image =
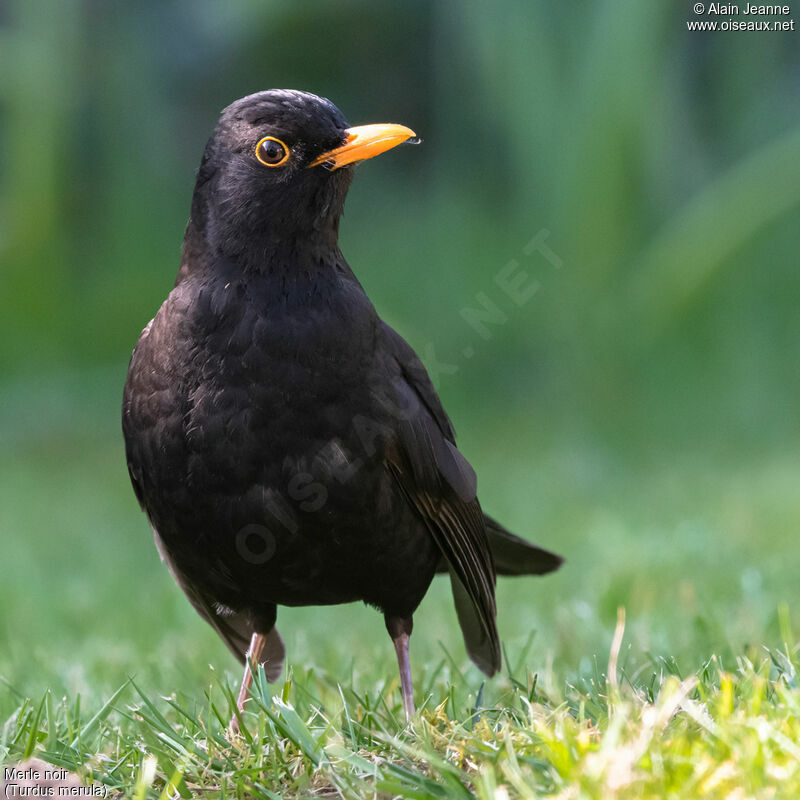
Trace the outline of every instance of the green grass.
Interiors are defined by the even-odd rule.
[[[800,506],[800,465],[790,451],[749,452],[747,459],[713,452],[627,453],[564,432],[545,435],[523,418],[494,420],[459,410],[463,446],[479,470],[485,506],[515,529],[568,556],[562,572],[544,579],[502,580],[498,588],[500,629],[507,655],[503,674],[486,683],[465,657],[446,583],[436,581],[416,615],[411,656],[420,715],[405,725],[393,652],[378,614],[362,606],[280,610],[279,625],[289,650],[284,684],[257,685],[242,737],[230,742],[225,733],[239,672],[223,645],[193,612],[159,561],[127,482],[115,412],[121,375],[116,372],[52,376],[43,387],[25,382],[5,388],[0,467],[0,530],[4,536],[0,607],[0,760],[10,764],[32,754],[133,797],[186,796],[229,797],[482,797],[794,797],[800,793],[800,695],[795,672],[800,661],[789,604],[796,595],[796,566],[790,557]],[[626,609],[625,634],[616,614]]]
[[[423,709],[408,725],[404,722],[396,684],[359,692],[350,680],[341,681],[312,669],[295,669],[282,686],[270,687],[259,677],[241,734],[233,738],[227,731],[236,688],[217,679],[202,693],[156,697],[127,682],[99,708],[82,708],[80,696],[58,701],[48,691],[37,704],[25,699],[4,726],[0,743],[7,760],[36,755],[131,797],[209,796],[214,797],[304,797],[315,796],[440,798],[571,797],[601,798],[676,797],[796,797],[800,789],[800,690],[796,681],[797,649],[760,654],[756,662],[741,657],[729,671],[714,657],[698,672],[682,678],[665,661],[631,675],[615,669],[615,650],[607,673],[572,687],[548,669],[540,677],[526,671],[497,680],[490,694],[443,661],[416,690],[424,699]]]

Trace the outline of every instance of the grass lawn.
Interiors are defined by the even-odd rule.
[[[0,529],[3,543],[0,594],[0,756],[7,765],[32,755],[68,768],[124,797],[349,797],[470,798],[799,797],[800,793],[800,691],[797,680],[797,581],[793,547],[800,511],[800,462],[788,450],[741,454],[651,453],[632,458],[596,441],[544,433],[523,418],[494,427],[489,419],[457,417],[465,451],[478,469],[484,506],[514,529],[567,556],[563,570],[550,578],[505,580],[498,587],[500,629],[506,651],[504,674],[487,683],[465,657],[446,583],[437,581],[417,613],[411,647],[419,716],[405,724],[393,651],[379,614],[361,606],[280,610],[278,624],[288,648],[288,665],[282,684],[258,684],[239,739],[225,738],[239,669],[210,629],[195,615],[161,564],[128,484],[116,418],[122,375],[99,373],[93,377],[56,377],[52,385],[21,384],[5,390],[0,435]]]

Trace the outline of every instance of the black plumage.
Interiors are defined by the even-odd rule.
[[[489,676],[501,665],[494,591],[496,574],[540,574],[558,568],[560,558],[512,535],[481,512],[473,469],[455,446],[455,433],[425,370],[410,346],[379,317],[337,246],[339,220],[355,164],[414,135],[400,125],[350,128],[339,110],[327,100],[303,92],[272,90],[242,98],[225,109],[202,157],[175,287],[141,336],[132,356],[124,394],[123,425],[130,476],[137,496],[152,525],[160,552],[191,602],[241,660],[250,646],[273,680],[279,673],[285,650],[275,627],[277,606],[316,605],[364,601],[382,611],[398,652],[406,711],[413,710],[407,650],[413,614],[437,570],[450,572],[458,616],[470,657]]]

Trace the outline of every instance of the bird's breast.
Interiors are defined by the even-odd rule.
[[[357,597],[365,578],[358,565],[369,562],[391,572],[397,547],[422,549],[433,564],[427,533],[411,536],[408,505],[392,490],[390,473],[383,468],[384,450],[394,432],[386,410],[376,399],[388,378],[382,371],[377,334],[379,320],[358,286],[345,286],[337,293],[310,291],[305,297],[267,295],[246,283],[176,287],[136,349],[129,374],[125,408],[129,463],[151,520],[182,569],[199,583],[207,578],[202,565],[211,554],[243,584],[250,570],[271,586],[272,600],[283,603],[340,602]],[[261,534],[268,535],[270,560],[250,563],[238,552]],[[234,608],[235,600],[216,584],[207,588]]]
[[[147,415],[159,428],[159,447],[170,451],[169,463],[183,463],[188,480],[218,481],[225,478],[245,484],[246,478],[293,464],[308,463],[317,451],[329,445],[345,459],[359,441],[352,420],[373,417],[371,385],[375,380],[378,318],[360,286],[346,281],[294,283],[290,291],[268,282],[215,281],[179,284],[167,300],[135,352],[129,381],[140,385],[135,397],[148,399]]]

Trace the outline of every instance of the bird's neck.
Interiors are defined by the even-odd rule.
[[[338,221],[333,225],[295,235],[278,236],[268,230],[260,231],[242,239],[215,239],[211,230],[196,225],[193,217],[188,223],[184,239],[181,266],[177,282],[187,275],[219,270],[221,264],[227,264],[243,277],[249,275],[312,275],[333,271],[353,276],[338,246]]]

